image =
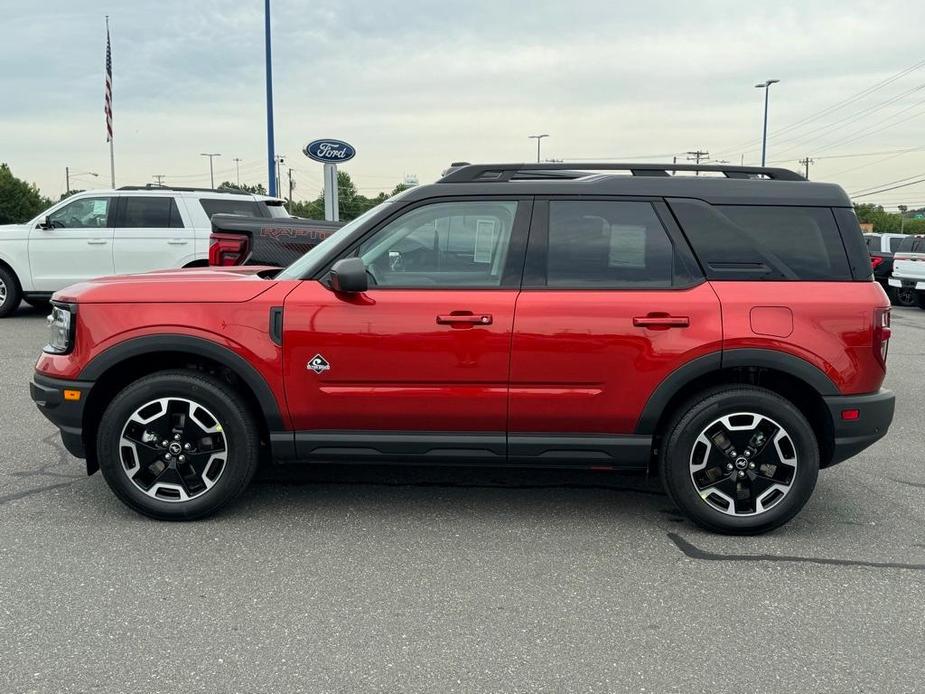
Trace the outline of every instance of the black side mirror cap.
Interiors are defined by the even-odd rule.
[[[50,219],[50,216],[47,215],[43,217],[42,221],[39,225],[40,228],[45,230],[55,228]]]
[[[368,277],[366,267],[362,259],[355,257],[340,259],[331,268],[329,275],[329,283],[332,291],[346,293],[361,293],[368,290]]]

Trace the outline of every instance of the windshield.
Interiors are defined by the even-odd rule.
[[[369,218],[392,203],[387,201],[372,208],[336,231],[306,253],[274,278],[283,280],[290,279],[301,279],[309,268],[313,266],[317,260],[325,256],[329,248],[336,246],[339,241],[349,235]]]

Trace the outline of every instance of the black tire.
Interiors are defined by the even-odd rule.
[[[131,508],[153,518],[172,521],[193,520],[211,515],[236,498],[250,483],[258,466],[259,452],[259,435],[254,416],[237,392],[227,384],[209,375],[183,370],[156,372],[129,385],[114,397],[103,415],[97,436],[97,451],[101,471],[107,483],[118,498]],[[186,500],[165,500],[149,495],[130,479],[123,464],[120,442],[124,428],[137,410],[159,398],[180,398],[194,402],[212,414],[219,425],[227,455],[221,470],[210,488]]]
[[[809,499],[815,486],[819,467],[819,450],[816,437],[808,421],[791,402],[764,388],[729,385],[705,391],[679,409],[666,428],[659,456],[659,468],[666,493],[688,518],[706,529],[724,534],[745,535],[760,534],[781,526],[797,514]],[[753,413],[771,419],[783,428],[792,442],[797,462],[791,485],[786,494],[766,510],[748,515],[731,515],[718,509],[702,497],[692,480],[691,463],[698,437],[719,418],[741,412]],[[740,472],[735,469],[729,475],[731,479]],[[746,471],[750,479],[753,473]]]
[[[6,317],[16,311],[20,304],[22,298],[20,285],[18,279],[14,273],[5,267],[0,266],[0,318]]]
[[[916,292],[913,288],[902,288],[890,287],[889,290],[888,295],[892,304],[896,306],[905,307],[912,307],[917,305]]]
[[[915,298],[916,304],[920,308],[925,309],[925,291],[915,290]]]

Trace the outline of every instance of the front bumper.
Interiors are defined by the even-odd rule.
[[[87,381],[71,381],[54,378],[35,373],[30,384],[30,395],[44,416],[59,428],[63,444],[69,453],[78,458],[86,458],[86,450],[83,439],[83,414],[88,395],[94,383]],[[65,391],[69,391],[69,397],[65,397]],[[80,394],[75,397],[74,393]]]
[[[854,456],[886,435],[893,418],[895,403],[895,396],[892,391],[882,389],[877,393],[862,395],[836,396],[824,397],[824,401],[830,412],[834,429],[834,448],[832,458],[828,464],[833,465]],[[857,419],[844,419],[844,413],[852,413],[857,410]]]

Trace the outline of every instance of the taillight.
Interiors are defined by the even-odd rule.
[[[890,308],[879,308],[874,310],[873,331],[873,352],[885,369],[889,342],[891,336],[890,319]]]
[[[880,256],[872,256],[871,261],[872,269],[876,269],[879,266],[884,262],[884,258]]]
[[[210,237],[209,260],[210,266],[235,266],[244,262],[247,252],[248,238],[244,235],[225,233],[212,233]]]

